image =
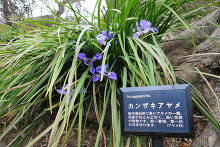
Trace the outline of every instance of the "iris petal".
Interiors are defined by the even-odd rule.
[[[102,77],[98,74],[95,74],[93,77],[93,81],[94,83],[100,80],[101,78]]]
[[[108,35],[108,31],[106,30],[102,31],[101,34],[104,34],[102,35],[107,36]]]
[[[79,53],[78,56],[79,59],[83,60],[87,59],[87,57],[85,53]]]
[[[66,94],[67,92],[67,90],[57,89],[56,88],[57,93],[62,94]]]
[[[98,34],[96,37],[98,42],[101,44],[105,41],[107,40],[107,36],[106,36],[102,34]]]
[[[71,94],[68,98],[68,103],[70,104],[72,100],[72,96]]]
[[[93,67],[90,69],[90,72],[93,74],[95,74],[96,69]]]
[[[89,58],[85,59],[87,60],[84,60],[84,64],[88,66],[91,66],[92,68],[93,64],[93,60]]]
[[[107,35],[109,40],[110,40],[114,37],[114,33],[113,32],[109,32],[108,35]]]
[[[133,37],[138,37],[144,33],[141,32],[137,32],[133,34]]]
[[[136,23],[136,29],[140,28],[139,27],[139,25],[137,21]]]
[[[107,44],[107,42],[105,41],[100,41],[100,43],[101,45],[106,46]]]
[[[102,59],[102,55],[98,53],[92,58],[95,62],[95,60],[101,60]]]
[[[106,46],[107,42],[107,41],[111,40],[114,36],[114,33],[110,31],[106,30],[103,31],[99,34],[96,36],[97,41],[101,44],[101,45]]]
[[[141,32],[144,33],[144,34],[149,32],[151,29],[152,28],[147,28]]]
[[[96,67],[96,71],[97,73],[101,73],[102,67],[102,65]],[[108,65],[109,64],[104,65],[104,73],[108,72],[107,71]]]
[[[149,29],[153,32],[158,32],[158,29],[157,28],[153,28],[153,27]]]
[[[117,76],[115,72],[108,72],[108,74],[106,76],[111,79],[116,80],[117,80]]]
[[[145,20],[141,20],[140,23],[141,29],[144,30],[150,27],[151,27],[151,22]]]

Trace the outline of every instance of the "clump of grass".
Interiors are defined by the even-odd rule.
[[[107,11],[102,18],[101,11],[101,0],[97,0],[96,11],[91,15],[92,21],[88,20],[75,10],[69,1],[66,5],[72,12],[75,18],[73,22],[58,17],[56,21],[52,21],[46,22],[52,24],[51,28],[41,24],[46,21],[34,21],[26,20],[25,22],[32,24],[37,28],[25,34],[15,34],[18,39],[4,46],[0,47],[0,83],[0,105],[1,109],[0,113],[0,117],[5,120],[5,127],[1,133],[0,140],[12,130],[18,124],[22,122],[21,131],[10,144],[15,145],[19,145],[25,140],[29,133],[39,126],[40,120],[50,114],[57,114],[49,127],[31,139],[27,146],[31,146],[47,133],[51,132],[48,146],[58,146],[61,138],[64,134],[64,141],[63,146],[67,143],[73,129],[77,127],[77,142],[79,147],[83,141],[83,133],[88,115],[95,112],[98,126],[95,147],[99,146],[101,137],[108,136],[108,146],[127,146],[131,145],[135,146],[148,145],[149,141],[147,137],[134,137],[126,139],[121,135],[119,105],[119,87],[177,84],[176,79],[172,66],[161,49],[158,43],[168,29],[180,25],[180,21],[189,29],[183,18],[175,12],[190,0],[170,0],[160,1],[150,0],[146,1],[132,0],[122,0],[118,1],[110,0],[106,0]],[[139,38],[133,37],[135,25],[141,20],[147,20],[151,22],[153,27],[157,28],[159,32],[143,33]],[[86,53],[87,57],[91,58],[98,53],[102,55],[102,59],[93,63],[93,67],[108,65],[107,72],[103,69],[99,72],[96,71],[96,75],[91,74],[91,65],[86,65],[90,60],[85,59],[79,60],[79,53]],[[95,37],[105,30],[112,32],[114,35],[105,40],[106,45]],[[105,121],[109,121],[107,132],[103,131]],[[58,88],[64,91],[65,94],[59,95],[56,90]],[[117,78],[110,77],[110,71],[116,74]],[[95,75],[100,80],[94,83]],[[87,25],[81,25],[79,21],[83,21]],[[87,60],[85,65],[83,60]],[[82,92],[84,88],[86,91]]]

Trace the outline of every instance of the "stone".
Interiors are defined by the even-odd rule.
[[[4,142],[0,142],[0,147],[6,147],[8,145]]]
[[[220,132],[217,132],[216,129],[211,126],[211,124],[208,124],[207,126],[201,135],[197,137],[193,144],[192,143],[190,147],[220,147]]]

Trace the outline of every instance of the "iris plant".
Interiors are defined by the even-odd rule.
[[[151,31],[154,32],[158,32],[157,28],[151,27],[151,22],[150,21],[142,20],[141,20],[139,25],[137,21],[136,26],[136,30],[139,31],[135,33],[134,32],[133,37],[138,37],[143,34],[145,34]]]

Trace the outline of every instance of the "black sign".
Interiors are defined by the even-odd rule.
[[[179,85],[170,85],[158,86],[138,87],[120,88],[121,92],[121,104],[122,128],[122,132],[126,135],[140,135],[157,136],[188,137],[192,137],[192,132],[193,127],[192,118],[192,109],[191,90],[190,85],[186,84],[181,84]]]

